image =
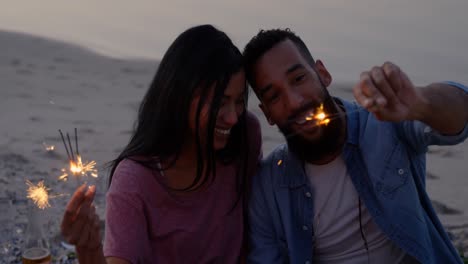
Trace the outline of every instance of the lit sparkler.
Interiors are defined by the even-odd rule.
[[[27,180],[26,181],[26,183],[28,186],[27,194],[28,192],[27,198],[31,199],[40,209],[44,209],[48,207],[50,207],[49,200],[49,190],[51,190],[44,185],[44,181],[40,181],[37,185],[34,185],[31,181]]]
[[[67,169],[63,168],[61,177],[60,175],[58,180],[67,181],[70,175],[77,177],[82,176],[91,176],[97,179],[98,175],[98,172],[96,168],[96,162],[94,161],[87,162],[83,162],[80,153],[79,155],[78,143],[77,130],[75,127],[75,138],[76,156],[73,150],[70,138],[68,133],[66,134],[68,142],[68,146],[60,129],[59,131],[61,136],[66,150],[69,162],[69,168]]]
[[[43,145],[45,150],[48,152],[53,152],[55,150],[55,146],[53,145],[49,145],[44,142],[41,144]]]
[[[327,118],[327,114],[325,112],[323,108],[323,104],[321,104],[314,113],[310,113],[309,115],[305,117],[306,121],[311,121],[316,120],[318,125],[328,125],[330,121],[330,118]]]

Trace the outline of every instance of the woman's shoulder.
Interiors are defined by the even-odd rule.
[[[155,172],[149,167],[144,165],[147,163],[152,162],[148,159],[137,157],[130,157],[132,158],[127,158],[120,161],[115,170],[112,176],[111,185],[111,190],[117,188],[125,188],[126,190],[139,189],[137,190],[146,189],[142,187],[149,185],[147,184],[154,181]]]

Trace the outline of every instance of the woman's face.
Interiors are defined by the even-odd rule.
[[[240,71],[232,76],[225,90],[220,106],[216,120],[213,145],[215,151],[222,149],[226,146],[233,126],[238,122],[238,119],[245,109],[245,102],[244,95],[246,87],[246,83],[244,71]],[[209,112],[214,92],[213,88],[201,109],[199,122],[200,130],[200,138],[202,146],[206,145],[205,139],[208,131]],[[195,138],[196,132],[196,113],[200,97],[199,95],[193,98],[190,108],[189,119],[189,126],[191,131],[191,135]]]

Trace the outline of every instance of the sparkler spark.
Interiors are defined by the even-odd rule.
[[[80,155],[77,155],[76,159],[78,160],[76,161],[70,160],[70,165],[68,170],[64,168],[62,171],[63,175],[59,176],[59,180],[66,181],[67,181],[70,175],[77,176],[75,177],[84,176],[91,176],[95,178],[99,177],[98,176],[98,172],[96,168],[95,169],[96,163],[95,161],[86,162],[82,162],[82,159]]]
[[[44,142],[42,143],[44,147],[44,149],[48,152],[53,152],[55,150],[55,146],[53,145],[49,145]]]
[[[27,192],[28,193],[27,198],[31,199],[40,209],[44,209],[48,207],[50,207],[49,200],[49,195],[48,191],[51,190],[44,185],[44,181],[40,181],[37,185],[34,185],[31,181],[27,180],[26,179],[26,184],[29,186]]]
[[[62,175],[60,175],[58,179],[63,181],[67,181],[70,174],[76,177],[85,176],[91,176],[97,179],[98,175],[98,172],[96,168],[95,169],[96,163],[95,161],[86,162],[82,162],[81,154],[79,154],[77,129],[75,127],[75,146],[76,154],[74,152],[68,132],[66,135],[68,140],[68,146],[61,130],[59,130],[61,137],[65,147],[70,165],[68,170],[64,168],[62,170]]]
[[[39,209],[44,209],[51,206],[49,202],[49,199],[57,198],[58,197],[65,196],[68,194],[62,194],[52,195],[49,193],[50,189],[46,187],[43,180],[39,181],[37,185],[34,185],[31,181],[27,180],[26,181],[27,186],[28,184],[27,194],[27,198],[31,199],[34,203]]]
[[[309,115],[305,117],[306,121],[310,121],[317,120],[317,124],[320,125],[328,125],[328,124],[330,121],[329,117],[328,119],[326,114],[323,108],[323,104],[321,104],[314,113],[310,113]]]
[[[325,116],[324,120],[317,120],[320,122],[316,122],[315,126],[326,125],[327,125],[333,120],[341,118],[342,116],[346,116],[357,113],[363,111],[367,111],[363,108],[359,108],[352,110],[348,111],[344,111],[340,113],[330,114],[326,114],[323,110],[323,105],[321,105],[321,107],[316,108],[320,111],[316,111],[319,115],[321,109],[325,114]],[[311,121],[315,119],[314,117],[315,117],[314,113],[311,113],[304,118],[307,121]],[[285,139],[296,136],[299,132],[293,132],[286,135],[285,134]]]
[[[282,159],[278,160],[277,164],[279,167],[282,163],[282,160],[280,160]]]

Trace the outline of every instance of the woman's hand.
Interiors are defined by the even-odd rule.
[[[75,245],[78,251],[93,251],[101,248],[101,240],[102,240],[100,232],[99,219],[95,211],[95,206],[93,205],[93,201],[96,189],[95,186],[86,187],[86,185],[82,185],[75,191],[66,208],[61,225],[61,232],[68,243]]]

